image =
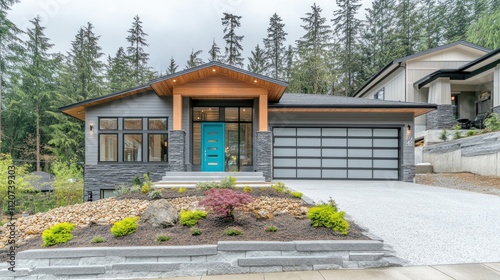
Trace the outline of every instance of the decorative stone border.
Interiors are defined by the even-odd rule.
[[[12,272],[5,269],[0,271],[0,278],[8,280],[21,279],[52,279],[56,280],[80,278],[90,279],[101,278],[116,278],[125,279],[145,277],[167,277],[243,273],[330,269],[400,266],[405,262],[394,256],[392,250],[381,241],[375,240],[346,240],[344,241],[299,241],[283,242],[261,241],[221,241],[216,245],[173,246],[113,247],[43,249],[23,251],[18,254],[16,272]]]

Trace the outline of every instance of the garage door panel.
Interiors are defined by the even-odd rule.
[[[401,132],[399,128],[363,128],[357,127],[309,128],[278,128],[273,130],[274,140],[274,156],[273,160],[274,168],[274,177],[286,179],[291,178],[360,179],[398,180],[400,175]]]
[[[347,170],[345,169],[333,169],[331,170],[327,169],[323,169],[322,172],[322,178],[329,179],[347,179]]]
[[[321,178],[321,169],[297,169],[297,177],[300,178]]]

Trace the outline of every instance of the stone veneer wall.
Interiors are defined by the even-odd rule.
[[[403,165],[402,169],[403,175],[403,176],[402,180],[405,182],[414,182],[415,174],[416,170],[415,165]]]
[[[103,247],[44,249],[30,250],[17,253],[16,272],[0,270],[0,279],[85,279],[112,278],[128,279],[135,278],[169,277],[220,274],[232,274],[266,272],[276,272],[300,270],[313,270],[397,266],[403,265],[405,261],[396,257],[389,247],[379,240],[344,240],[340,241],[298,241],[284,242],[262,241],[221,241],[216,245],[169,246],[119,247]]]
[[[150,179],[152,181],[160,181],[165,174],[165,172],[170,169],[168,164],[158,165],[160,164],[99,164],[97,165],[85,165],[84,180],[85,187],[84,198],[86,202],[88,200],[87,191],[92,191],[93,200],[97,200],[100,199],[100,189],[115,189],[115,187],[122,185],[130,185],[135,176],[139,176],[141,179],[144,174],[149,173]]]
[[[453,117],[453,110],[452,105],[437,105],[437,109],[426,114],[426,130],[440,129],[449,128],[453,127],[456,123],[456,121]]]
[[[256,144],[255,167],[257,172],[263,172],[264,178],[265,176],[266,181],[271,181],[272,177],[272,131],[260,131],[256,133],[255,146]]]
[[[169,162],[171,171],[186,171],[186,165],[185,161],[186,155],[186,135],[185,131],[179,130],[169,131],[168,137],[168,141],[169,149],[168,147],[169,157]]]

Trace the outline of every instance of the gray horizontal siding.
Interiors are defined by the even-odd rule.
[[[159,117],[163,116],[168,117],[168,128],[172,130],[172,97],[159,97],[152,91],[147,92],[135,95],[92,107],[87,108],[86,115],[86,139],[85,143],[86,159],[86,165],[96,165],[98,161],[98,117]],[[90,133],[89,129],[90,125],[94,125],[94,132]]]

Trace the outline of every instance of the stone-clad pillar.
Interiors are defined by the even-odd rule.
[[[496,112],[500,117],[500,64],[499,64],[495,67],[494,71],[493,84],[493,112]]]
[[[263,172],[264,178],[265,176],[266,181],[271,181],[272,177],[272,132],[268,131],[260,131],[256,133],[256,137],[255,142],[256,148],[255,163],[256,171]]]
[[[168,138],[168,150],[169,156],[168,154],[170,169],[172,171],[186,171],[185,157],[186,151],[185,142],[186,135],[185,131],[181,130],[173,130],[169,131]]]

